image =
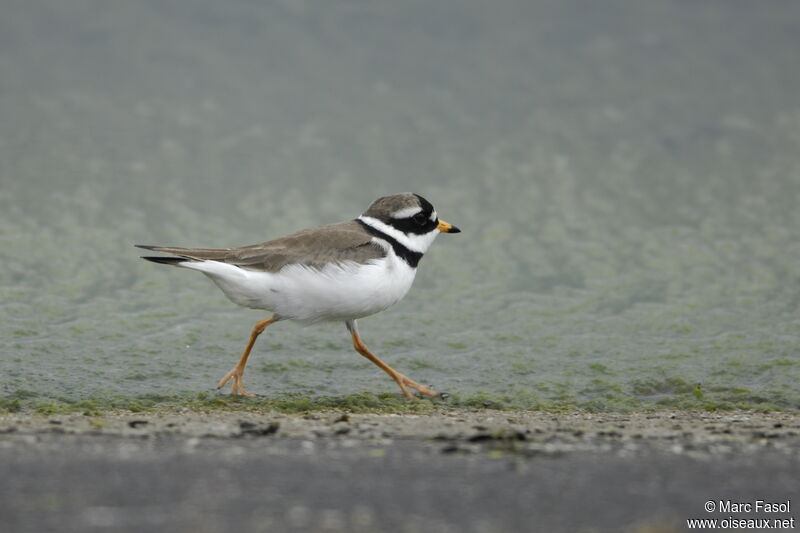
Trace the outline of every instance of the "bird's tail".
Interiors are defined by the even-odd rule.
[[[187,262],[194,261],[190,258],[178,257],[173,257],[151,256],[141,256],[142,259],[156,263],[178,266],[182,263]]]
[[[172,256],[141,256],[141,258],[152,262],[176,266],[181,266],[181,263],[192,262],[198,261],[196,258],[186,255],[181,255],[182,248],[177,248],[145,245],[141,245],[137,244],[136,247],[159,252],[176,254]]]

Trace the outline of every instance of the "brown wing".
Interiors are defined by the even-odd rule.
[[[136,245],[142,248],[198,260],[213,260],[241,266],[248,269],[276,272],[288,264],[301,264],[315,268],[322,268],[325,264],[333,262],[352,261],[360,263],[383,257],[386,251],[371,241],[372,236],[364,230],[357,221],[349,221],[300,231],[291,235],[262,243],[237,248],[221,249],[165,247]]]

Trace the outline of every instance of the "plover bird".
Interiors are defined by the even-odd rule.
[[[219,382],[218,389],[232,379],[231,395],[255,396],[244,391],[243,376],[248,357],[258,336],[270,325],[283,320],[292,320],[305,324],[327,321],[343,321],[350,333],[355,350],[378,366],[395,380],[405,396],[412,397],[409,387],[426,396],[439,396],[435,391],[414,381],[390,367],[368,349],[359,334],[355,320],[384,310],[401,300],[411,287],[421,258],[439,233],[459,233],[458,228],[440,219],[431,203],[417,194],[403,193],[377,198],[362,215],[353,220],[307,229],[284,237],[254,245],[235,248],[215,249],[136,245],[141,248],[170,255],[141,257],[146,260],[200,271],[211,279],[231,301],[242,306],[271,311],[274,315],[256,323],[239,361]]]

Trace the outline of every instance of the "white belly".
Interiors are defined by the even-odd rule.
[[[181,263],[186,267],[201,271],[214,281],[232,302],[247,307],[270,310],[283,318],[308,323],[330,320],[351,320],[377,313],[396,303],[404,297],[412,285],[416,270],[390,252],[387,257],[364,264],[349,262],[328,265],[322,271],[299,265],[289,265],[276,273],[272,273],[242,269],[233,265],[211,261]]]

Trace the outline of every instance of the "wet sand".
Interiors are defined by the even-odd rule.
[[[597,451],[617,453],[632,453],[642,449],[656,449],[708,458],[734,453],[743,453],[770,450],[789,453],[797,450],[800,445],[800,413],[720,412],[662,412],[623,414],[563,413],[520,411],[478,411],[445,409],[429,414],[356,414],[336,411],[294,414],[229,411],[196,412],[187,410],[139,413],[113,412],[95,416],[78,414],[64,415],[0,415],[0,433],[5,436],[5,444],[12,447],[16,441],[55,439],[59,434],[148,438],[176,437],[189,438],[223,438],[272,437],[276,439],[313,440],[332,438],[361,444],[388,445],[395,439],[412,440],[433,443],[452,451],[477,452],[487,448],[521,455],[540,454],[558,454],[577,451]]]
[[[703,510],[706,500],[785,501],[796,495],[800,468],[800,414],[739,412],[711,413],[674,412],[609,414],[444,410],[426,415],[354,414],[339,412],[289,414],[230,411],[216,412],[107,413],[100,416],[68,415],[46,416],[13,414],[0,416],[0,460],[5,474],[0,485],[0,514],[13,531],[502,531],[684,531],[686,518],[725,518]],[[736,514],[737,518],[792,518],[792,512],[779,515]]]

